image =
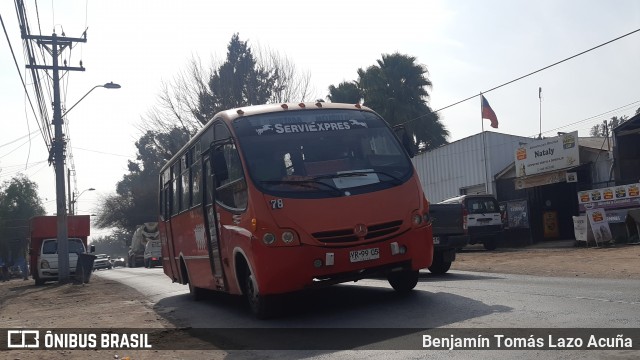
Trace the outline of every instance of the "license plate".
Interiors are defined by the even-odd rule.
[[[378,259],[380,255],[379,248],[371,248],[367,249],[364,249],[351,251],[350,254],[350,262],[354,263],[355,262],[365,261],[369,260]]]
[[[440,244],[440,240],[438,236],[433,236],[433,244],[435,245]]]

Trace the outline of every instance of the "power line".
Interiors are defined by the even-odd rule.
[[[73,147],[73,149],[76,149],[91,152],[97,153],[114,156],[123,157],[129,158],[130,156],[129,155],[125,155],[112,153],[94,150],[77,147]]]
[[[618,110],[629,107],[636,104],[640,103],[640,99],[636,101],[628,104],[608,111],[602,113],[582,120],[578,121],[565,125],[552,129],[551,129],[544,132],[542,134],[551,132],[571,126],[600,117]],[[531,136],[536,136],[535,134]]]
[[[481,92],[483,94],[487,93],[525,78],[542,71],[592,51],[606,45],[638,32],[640,32],[640,29],[637,29],[628,33],[586,50],[554,63],[512,80],[502,84]],[[476,94],[469,97],[446,106],[432,111],[432,113],[436,113],[440,111],[454,106],[472,99],[480,95]],[[429,114],[425,114],[414,118],[398,125],[405,125],[412,122],[422,118],[431,115]]]
[[[23,77],[16,59],[14,50],[11,43],[1,14],[0,15],[0,22],[2,25],[5,36],[8,44],[17,70],[22,84],[27,98],[31,107],[34,116],[37,120],[38,116],[37,115],[32,101],[27,89],[26,84]],[[46,139],[45,140],[45,144],[47,144]],[[45,131],[42,128],[41,131]]]
[[[1,148],[5,146],[9,145],[30,136],[40,131],[36,130],[32,132],[31,132],[26,135],[20,137],[7,143],[3,144],[0,145],[0,149]]]

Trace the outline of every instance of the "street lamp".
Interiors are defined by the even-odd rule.
[[[65,194],[65,177],[64,170],[65,144],[63,132],[63,119],[74,107],[96,88],[101,87],[109,89],[119,89],[121,86],[112,82],[101,85],[97,85],[92,88],[78,101],[63,113],[61,111],[59,76],[57,56],[58,52],[54,41],[53,81],[54,99],[53,106],[54,110],[53,117],[53,121],[55,136],[52,146],[52,151],[54,155],[54,163],[56,183],[57,225],[58,259],[58,279],[59,283],[66,283],[69,278],[70,269],[69,265],[68,242],[68,224]]]
[[[70,214],[75,215],[76,211],[76,209],[75,205],[80,196],[87,191],[93,191],[96,189],[94,188],[89,188],[87,189],[86,189],[81,192],[76,197],[74,192],[72,201],[70,203]]]
[[[99,87],[102,87],[108,89],[118,89],[122,86],[116,83],[110,82],[102,85],[97,85],[90,89],[87,93],[68,109],[62,114],[63,119],[78,103],[79,103],[95,89]]]

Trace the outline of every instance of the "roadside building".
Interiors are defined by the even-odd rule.
[[[486,131],[450,143],[430,151],[418,154],[412,160],[417,172],[426,195],[430,202],[437,202],[460,195],[490,193],[496,195],[496,185],[493,176],[513,162],[516,149],[523,144],[529,142],[531,138],[516,136],[494,132]]]
[[[458,195],[488,193],[493,194],[500,203],[506,230],[505,242],[528,242],[555,239],[568,239],[574,237],[572,217],[579,214],[577,191],[611,184],[613,159],[610,142],[605,138],[578,138],[577,132],[569,133],[559,133],[557,137],[537,139],[490,132],[484,132],[451,143],[434,150],[417,155],[413,161],[428,199],[433,203]]]
[[[616,185],[622,185],[640,182],[640,113],[632,117],[612,130],[613,134],[613,154],[615,159],[614,166]]]

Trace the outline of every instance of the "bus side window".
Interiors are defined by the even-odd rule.
[[[191,167],[193,159],[193,148],[190,148],[185,154],[182,158],[182,199],[183,209],[188,209],[192,206],[191,188]]]
[[[234,142],[228,142],[218,146],[213,150],[212,157],[212,166],[215,178],[216,194],[216,201],[228,207],[235,209],[242,210],[246,209],[247,203],[247,187],[239,154]],[[228,139],[230,134],[226,126],[220,123],[215,125],[215,140],[221,140]]]
[[[202,172],[201,168],[202,166],[200,156],[200,142],[195,144],[195,149],[193,155],[193,161],[191,167],[191,172],[192,176],[191,180],[192,184],[192,201],[194,206],[202,204],[202,193],[201,191],[202,187],[201,176]]]
[[[171,189],[172,193],[171,210],[171,215],[176,215],[179,213],[180,209],[181,192],[180,189],[180,164],[178,161],[172,168]]]

